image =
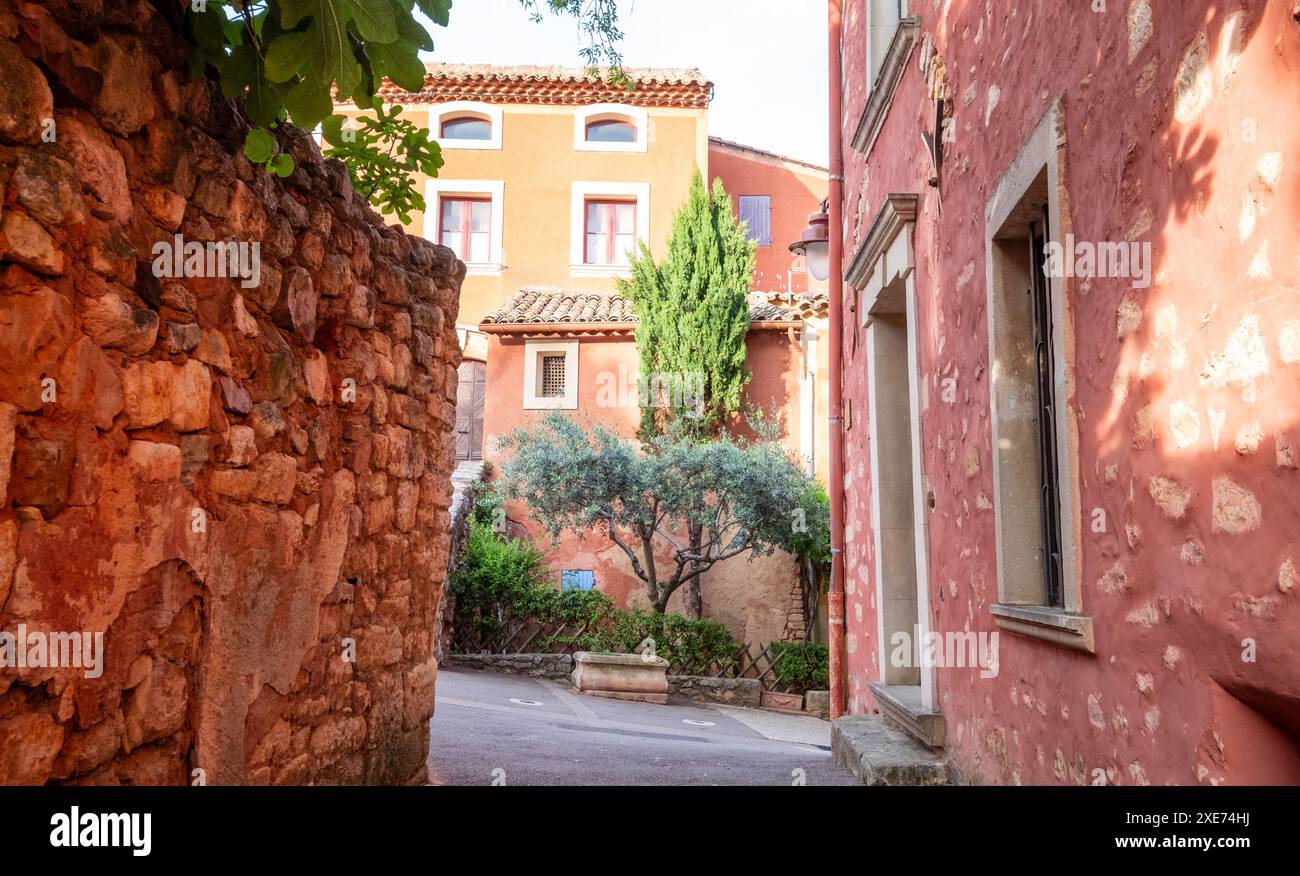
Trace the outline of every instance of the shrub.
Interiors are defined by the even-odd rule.
[[[770,647],[776,668],[783,682],[793,692],[802,694],[810,690],[826,690],[829,686],[828,650],[826,646],[788,642],[773,642]]]
[[[613,622],[601,637],[601,644],[606,651],[633,652],[648,638],[654,641],[655,654],[666,659],[675,666],[686,664],[698,669],[715,662],[724,667],[736,661],[740,648],[725,627],[716,621],[704,619],[696,620],[688,619],[679,614],[633,610],[617,612]]]
[[[472,516],[473,520],[490,528],[496,523],[499,510],[504,504],[505,498],[490,485],[481,480],[476,480],[472,486],[475,497],[475,504]]]
[[[487,524],[473,518],[470,525],[470,534],[461,564],[452,577],[452,589],[456,596],[458,609],[461,613],[476,612],[495,614],[498,606],[512,603],[531,586],[540,584],[545,576],[542,552],[529,542],[499,538]]]
[[[688,662],[699,667],[715,661],[724,667],[734,662],[740,648],[723,625],[711,620],[689,620],[677,614],[619,610],[605,593],[594,590],[560,590],[547,582],[542,552],[529,542],[499,537],[487,522],[473,519],[463,562],[451,578],[456,599],[458,624],[470,623],[486,634],[496,631],[507,616],[531,619],[539,623],[585,627],[585,631],[574,635],[539,638],[532,646],[540,650],[565,651],[579,650],[635,652],[648,637],[655,641],[655,653],[676,665]]]

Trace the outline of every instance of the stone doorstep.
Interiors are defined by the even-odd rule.
[[[832,755],[835,761],[846,768],[866,786],[933,786],[949,784],[944,758],[922,745],[910,735],[877,715],[844,716],[832,722]]]
[[[933,749],[941,749],[945,747],[946,727],[942,712],[922,710],[920,703],[920,687],[913,685],[885,685],[877,682],[869,685],[883,716],[895,723],[923,744]]]

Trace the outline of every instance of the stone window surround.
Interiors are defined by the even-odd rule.
[[[636,199],[636,240],[648,244],[650,219],[650,184],[630,182],[573,181],[571,188],[571,224],[570,275],[576,277],[631,277],[631,266],[585,264],[586,203],[588,199],[619,198]]]
[[[648,139],[648,112],[643,108],[620,104],[596,104],[576,107],[574,115],[574,147],[576,151],[601,152],[646,152]],[[616,120],[630,123],[636,129],[636,140],[631,143],[607,142],[594,142],[586,140],[586,128],[592,121]]]
[[[900,19],[879,75],[872,85],[852,140],[852,147],[865,156],[869,156],[880,133],[919,32],[920,18],[914,16]]]
[[[1069,230],[1068,196],[1063,187],[1065,176],[1065,128],[1063,104],[1059,98],[1051,104],[993,190],[985,210],[985,281],[988,328],[992,447],[993,492],[999,601],[989,607],[998,626],[1008,631],[1072,649],[1095,653],[1092,617],[1083,613],[1081,583],[1081,514],[1078,505],[1078,431],[1073,404],[1074,338],[1072,313],[1066,302],[1073,292],[1071,279],[1051,277],[1049,287],[1052,298],[1057,408],[1056,437],[1059,467],[1063,607],[1043,605],[1041,576],[1009,568],[1007,557],[1013,548],[1018,556],[1030,556],[1040,549],[1038,531],[1025,534],[1019,526],[1005,532],[1002,495],[1004,470],[1000,449],[998,383],[1007,379],[998,369],[998,294],[1005,284],[1015,281],[1002,278],[1004,258],[995,250],[995,240],[1029,208],[1047,203],[1050,241],[1061,241]],[[1038,478],[1035,458],[1033,478]]]
[[[914,193],[893,193],[888,195],[854,256],[844,279],[852,288],[861,290],[860,324],[867,329],[868,402],[872,472],[873,537],[877,539],[874,571],[877,590],[877,633],[882,680],[892,646],[885,635],[885,586],[881,544],[881,439],[877,405],[875,317],[887,314],[905,319],[907,336],[906,367],[909,373],[907,398],[900,401],[910,409],[910,430],[912,513],[912,539],[915,557],[916,622],[922,638],[931,630],[929,584],[928,525],[921,428],[923,401],[920,391],[919,355],[917,345],[918,330],[914,276],[913,230],[919,199]],[[920,708],[926,712],[938,711],[934,667],[920,667]]]
[[[444,149],[481,150],[502,150],[503,130],[503,112],[501,106],[475,101],[454,101],[431,107],[429,111],[429,135]],[[487,140],[473,140],[441,137],[442,122],[446,119],[459,116],[469,116],[482,118],[489,122],[491,137]]]
[[[503,243],[504,209],[504,180],[465,180],[432,178],[426,181],[426,211],[424,217],[423,237],[438,244],[441,216],[440,195],[447,194],[476,196],[491,198],[491,230],[489,260],[485,262],[466,262],[467,276],[500,275],[504,268]]]
[[[579,341],[543,341],[526,340],[524,346],[524,368],[523,409],[528,410],[576,410],[578,405]],[[540,362],[543,355],[561,353],[565,355],[565,395],[561,397],[548,397],[540,395],[540,381],[541,377]]]

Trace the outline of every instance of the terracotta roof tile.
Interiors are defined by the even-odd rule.
[[[812,318],[827,317],[829,310],[829,298],[826,292],[820,291],[805,293],[790,293],[778,291],[753,293],[751,301],[760,300],[795,313],[804,318]]]
[[[566,323],[585,324],[635,325],[637,318],[630,302],[615,293],[589,293],[526,286],[500,307],[485,316],[480,323],[500,325],[557,324]],[[752,322],[776,322],[799,321],[800,314],[772,303],[756,303],[751,305],[750,318]]]
[[[477,64],[429,64],[422,90],[414,93],[385,79],[377,92],[385,101],[396,103],[439,103],[461,100],[469,100],[493,103],[519,103],[576,105],[611,102],[644,106],[707,107],[714,85],[695,69],[623,68],[623,72],[636,84],[635,90],[628,90],[607,80],[605,71],[551,66],[504,66]]]

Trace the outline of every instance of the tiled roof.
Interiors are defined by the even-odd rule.
[[[634,325],[638,320],[630,302],[614,293],[588,293],[530,287],[522,289],[503,305],[485,316],[480,323],[485,325],[578,324]],[[800,320],[799,314],[771,303],[751,304],[750,315],[751,322],[796,322]]]
[[[483,317],[482,324],[605,323],[618,324],[629,324],[637,321],[630,302],[615,294],[569,292],[556,289],[523,288],[499,308]]]
[[[760,296],[767,302],[795,313],[804,318],[814,318],[827,317],[829,310],[829,298],[826,292],[822,291],[803,293],[791,293],[776,291],[771,292],[753,293],[755,297]]]
[[[642,106],[707,107],[714,86],[696,69],[624,68],[622,72],[636,84],[633,91],[608,81],[604,71],[550,66],[502,66],[478,64],[428,64],[423,89],[414,93],[385,79],[377,92],[385,101],[397,103],[439,103],[462,100],[492,103],[520,103],[577,105],[601,103],[619,103]]]

